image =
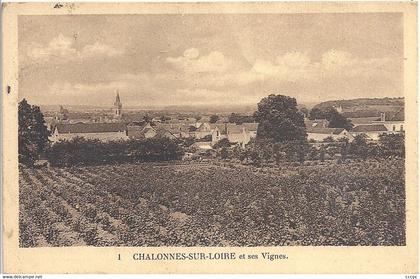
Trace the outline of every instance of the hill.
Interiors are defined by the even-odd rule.
[[[395,112],[401,109],[404,105],[404,98],[358,98],[360,99],[342,100],[338,100],[328,101],[317,104],[314,108],[325,109],[323,108],[332,107],[341,108],[343,116],[355,118],[362,117],[374,117],[379,116],[381,112]]]

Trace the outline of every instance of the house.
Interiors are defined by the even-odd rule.
[[[254,137],[256,136],[257,125],[248,125],[254,130],[251,132],[247,129],[245,125],[240,125],[229,123],[224,124],[213,124],[215,125],[211,135],[212,135],[212,143],[214,144],[222,139],[226,138],[232,143],[237,143],[243,147]]]
[[[329,124],[328,120],[324,119],[317,119],[313,120],[305,119],[305,121],[304,122],[307,129],[316,128],[327,128]]]
[[[149,124],[151,123],[143,123],[145,124],[137,125],[139,124],[129,125],[127,127],[127,136],[131,139],[135,139],[152,138],[156,136],[157,135],[157,131]]]
[[[212,147],[212,142],[195,142],[192,146],[198,149],[199,150],[210,150],[214,149]]]
[[[307,129],[308,140],[322,141],[326,138],[330,137],[336,140],[340,138],[346,138],[350,141],[352,141],[353,137],[351,133],[349,133],[346,129],[342,128],[333,128],[315,127],[311,127]]]
[[[200,157],[206,157],[211,156],[215,154],[215,150],[212,147],[212,142],[197,142],[192,145],[192,146],[195,151],[195,155],[197,155]]]
[[[249,131],[250,135],[251,138],[255,138],[257,134],[258,127],[258,123],[243,123],[242,125]]]
[[[150,123],[143,123],[145,124],[128,125],[127,128],[127,134],[130,139],[141,139],[148,138],[161,137],[165,137],[171,139],[175,139],[179,138],[177,134],[172,133],[170,129],[165,128],[165,125],[161,124],[157,125],[158,126],[153,126],[152,127]]]
[[[156,137],[164,138],[168,138],[173,140],[178,138],[178,136],[174,134],[170,131],[162,127],[158,127],[155,129],[156,133]]]
[[[160,127],[168,131],[176,137],[179,138],[187,138],[191,136],[194,136],[194,132],[192,130],[196,129],[195,128],[194,126],[186,124],[168,124],[164,123],[166,124],[158,124],[157,127]]]
[[[120,123],[77,123],[71,124],[67,123],[63,124],[62,123],[56,125],[50,138],[53,143],[63,140],[70,140],[77,137],[82,137],[86,139],[97,139],[102,141],[123,140],[128,140],[127,132],[127,128],[126,124]]]
[[[397,111],[398,112],[392,113],[382,113],[380,114],[380,118],[375,121],[372,121],[372,124],[381,124],[385,126],[389,132],[395,132],[393,133],[400,132],[404,132],[405,128],[405,127],[404,106]]]
[[[355,127],[359,125],[366,124],[372,124],[372,122],[377,120],[379,118],[377,117],[360,117],[358,118],[348,118],[354,126]]]
[[[373,120],[368,124],[361,124],[357,125],[350,131],[353,136],[364,134],[371,140],[379,140],[379,136],[382,134],[389,134],[402,133],[405,131],[404,112],[404,108],[402,107],[397,111],[393,113],[381,113],[379,119]]]
[[[215,126],[215,124],[211,124],[207,122],[203,122],[194,132],[194,135],[196,139],[200,139],[203,138],[208,135],[211,135],[213,130],[214,130]]]
[[[364,125],[359,125],[355,127],[351,130],[351,134],[354,136],[360,135],[361,134],[365,134],[369,140],[379,140],[379,135],[384,134],[390,133],[387,128],[384,124],[366,124]]]

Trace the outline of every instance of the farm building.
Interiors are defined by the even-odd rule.
[[[127,132],[128,138],[133,139],[141,139],[148,138],[161,137],[165,137],[171,139],[175,139],[179,137],[175,134],[173,134],[170,130],[165,128],[162,124],[155,126],[151,126],[149,122],[145,124],[141,125],[128,125],[127,130]]]
[[[328,120],[324,119],[317,119],[313,120],[305,119],[305,121],[304,122],[307,129],[316,128],[327,128],[329,123]]]
[[[246,127],[245,128],[249,131],[250,135],[251,138],[255,138],[257,134],[258,127],[258,123],[245,123],[241,124]]]
[[[158,124],[157,127],[164,129],[174,135],[175,137],[180,138],[186,138],[192,136],[194,136],[194,133],[191,131],[195,129],[196,128],[192,125],[184,124],[168,124],[164,123],[166,124]]]
[[[214,144],[220,140],[226,138],[232,143],[237,143],[244,147],[252,138],[256,136],[256,132],[258,125],[248,125],[252,131],[248,130],[245,124],[240,125],[228,123],[224,124],[217,124],[212,132],[212,143]],[[250,124],[256,124],[254,123],[247,123]]]
[[[127,132],[127,128],[126,124],[120,123],[75,123],[73,124],[57,124],[54,129],[54,130],[50,139],[53,143],[57,142],[61,140],[70,140],[77,137],[82,137],[86,139],[97,139],[103,141],[120,140],[124,140],[128,139]]]
[[[214,130],[215,126],[215,124],[212,124],[205,122],[198,127],[194,133],[195,137],[195,138],[199,139],[203,138],[208,135],[211,135],[213,130]]]
[[[403,122],[405,121],[404,114],[404,108],[400,108],[397,112],[390,114],[392,113],[381,113],[381,118],[375,121],[372,121],[372,124],[380,124],[384,125],[389,132],[404,132],[405,128],[404,127],[405,123]]]
[[[132,139],[151,138],[155,137],[157,134],[156,130],[149,124],[151,123],[144,123],[146,124],[138,125],[128,125],[127,128],[127,134],[128,138]]]
[[[316,127],[312,127],[307,129],[308,140],[322,141],[327,138],[330,137],[336,140],[340,138],[346,138],[350,141],[352,141],[353,137],[346,129],[342,128],[332,128]]]
[[[198,149],[199,150],[211,150],[212,148],[212,142],[195,142],[192,146]]]
[[[351,132],[352,135],[355,136],[362,134],[364,134],[371,140],[378,140],[380,135],[386,133],[390,133],[384,124],[367,124],[365,125],[359,125],[352,129]]]

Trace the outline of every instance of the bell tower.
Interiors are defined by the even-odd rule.
[[[117,89],[116,94],[117,92],[116,98],[114,104],[114,118],[119,119],[121,119],[122,115],[122,102],[121,104],[119,93]]]

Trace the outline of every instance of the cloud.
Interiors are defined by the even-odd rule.
[[[97,42],[92,45],[86,45],[82,50],[80,53],[80,57],[85,58],[85,57],[104,56],[112,57],[121,55],[123,52],[112,47],[108,45],[102,44],[98,42]]]
[[[86,83],[82,81],[73,83],[55,83],[50,86],[49,96],[53,99],[58,101],[67,96],[67,103],[85,98],[91,99],[102,105],[108,105],[118,89],[124,97],[124,105],[163,105],[201,104],[244,103],[256,103],[261,98],[271,92],[283,92],[300,98],[307,94],[306,99],[330,96],[336,96],[337,92],[355,92],[345,94],[365,94],[364,92],[375,92],[387,89],[378,82],[388,73],[386,69],[393,68],[391,58],[377,58],[363,59],[355,56],[348,52],[331,49],[323,54],[315,60],[306,52],[288,52],[269,59],[257,59],[250,65],[235,63],[233,59],[228,59],[223,53],[215,51],[201,56],[199,49],[189,48],[179,57],[168,57],[164,63],[172,66],[156,72],[147,72],[104,75],[106,82]],[[54,42],[54,48],[60,53],[71,52],[68,41]],[[109,53],[108,49],[93,45],[92,50],[87,50],[83,47],[81,52],[89,57],[89,53]]]
[[[160,90],[153,79],[148,74],[122,74],[113,77],[110,81],[86,83],[55,82],[48,86],[47,92],[48,92],[47,96],[56,103],[71,104],[83,103],[84,99],[87,103],[91,103],[93,99],[96,105],[111,106],[117,89],[119,91],[124,100],[125,105],[130,104],[141,105],[145,104],[148,105],[154,103],[159,104],[163,97],[165,97],[166,91]]]
[[[265,60],[256,60],[250,72],[252,78],[252,73],[259,74],[261,79],[274,79],[280,81],[294,82],[305,81],[317,82],[327,78],[345,78],[362,77],[364,78],[384,75],[390,66],[391,59],[385,58],[377,58],[363,59],[355,57],[348,52],[333,49],[324,53],[321,58],[320,62],[312,61],[307,53],[295,52],[290,52],[275,58],[274,62]]]
[[[185,50],[183,54],[184,57],[188,59],[194,59],[198,58],[199,54],[199,53],[198,49],[194,48],[190,48],[190,49]]]
[[[93,44],[85,45],[82,49],[78,50],[74,45],[74,41],[72,38],[64,36],[63,34],[59,34],[59,35],[51,40],[47,45],[33,44],[27,48],[26,56],[31,60],[40,61],[46,62],[54,58],[59,58],[65,61],[95,57],[111,57],[118,56],[123,54],[123,52],[114,48],[111,46],[96,42]]]
[[[250,67],[240,66],[220,52],[213,51],[205,55],[200,55],[200,51],[195,48],[191,48],[185,50],[182,56],[176,57],[168,57],[166,60],[177,73],[175,80],[182,82],[196,88],[208,88],[212,89],[233,86],[246,86],[254,83],[271,82],[290,82],[294,83],[305,82],[319,83],[327,80],[331,80],[360,77],[363,78],[375,77],[387,75],[387,71],[393,67],[390,65],[391,59],[385,58],[375,58],[363,59],[354,56],[349,52],[332,49],[324,53],[317,60],[313,60],[308,53],[295,51],[282,54],[277,56],[272,59],[256,59]]]
[[[206,55],[200,56],[199,49],[191,48],[184,51],[183,56],[175,57],[169,57],[165,60],[176,69],[181,70],[187,73],[225,73],[230,67],[233,62],[226,58],[222,52],[217,51],[213,51]]]
[[[250,72],[254,75],[259,74],[260,79],[264,79],[273,78],[284,81],[288,81],[295,82],[301,80],[312,80],[316,78],[316,74],[318,66],[317,64],[311,63],[311,59],[309,57],[306,53],[294,52],[290,52],[280,56],[276,57],[274,62],[270,61],[257,59],[254,64]]]

